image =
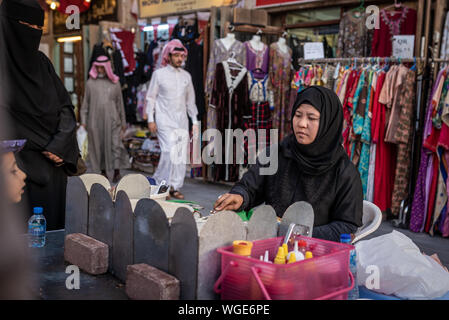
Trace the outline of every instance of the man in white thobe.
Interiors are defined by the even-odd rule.
[[[163,50],[163,68],[157,70],[153,73],[147,94],[147,107],[148,125],[151,132],[157,134],[161,150],[161,155],[158,167],[153,177],[159,185],[163,180],[171,187],[170,195],[177,199],[185,199],[179,190],[183,186],[186,173],[187,153],[189,139],[187,114],[192,120],[194,132],[198,130],[199,122],[197,118],[198,113],[195,101],[195,95],[191,75],[181,67],[187,55],[187,50],[180,41],[175,39],[169,42]]]

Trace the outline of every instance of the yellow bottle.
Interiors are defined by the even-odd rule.
[[[288,259],[288,264],[290,264],[296,262],[296,255],[294,254],[290,254],[289,261]]]
[[[288,246],[285,242],[282,246],[282,247],[284,250],[285,259],[287,260],[288,252],[289,254],[288,250]]]
[[[275,264],[285,264],[286,262],[285,254],[284,253],[284,249],[283,247],[279,247],[278,252],[275,258],[274,263]]]

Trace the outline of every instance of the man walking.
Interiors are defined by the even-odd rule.
[[[126,130],[126,119],[119,77],[114,74],[108,57],[100,55],[94,63],[89,73],[90,77],[86,84],[85,94],[81,111],[81,125],[87,126],[88,136],[88,160],[93,171],[98,173],[100,172],[107,177],[107,172],[114,170],[113,183],[117,182],[121,179],[120,172],[120,168],[127,167],[128,161],[127,152],[121,140],[123,131]]]
[[[186,172],[187,151],[188,143],[188,121],[187,114],[192,120],[194,132],[198,131],[199,122],[197,118],[198,113],[195,101],[195,95],[191,75],[181,68],[187,55],[187,50],[179,40],[175,39],[169,42],[163,50],[162,68],[155,71],[152,77],[146,98],[147,104],[148,125],[151,132],[157,134],[161,150],[161,156],[158,167],[153,177],[159,184],[164,180],[171,186],[170,195],[177,199],[185,199],[180,190],[183,185]],[[181,138],[180,129],[185,133]]]

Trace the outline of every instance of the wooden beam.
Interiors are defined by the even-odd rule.
[[[278,27],[268,26],[264,28],[262,27],[258,27],[250,25],[238,25],[240,26],[235,26],[235,31],[238,32],[251,33],[255,33],[259,30],[261,30],[265,34],[277,35],[282,33],[283,32],[283,28],[282,27]]]
[[[425,0],[418,0],[417,17],[417,25],[415,43],[415,54],[414,52],[415,57],[420,57],[421,53],[421,45],[422,47],[421,39],[423,30],[424,12]]]
[[[286,29],[307,28],[319,26],[333,25],[341,23],[339,19],[335,20],[321,21],[310,22],[298,23],[297,24],[285,25],[285,29]]]

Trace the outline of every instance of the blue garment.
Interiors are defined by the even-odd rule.
[[[369,168],[370,154],[371,132],[371,119],[369,111],[370,103],[370,97],[372,88],[371,84],[373,76],[373,71],[368,71],[368,77],[367,81],[368,91],[365,107],[365,112],[364,121],[363,125],[361,138],[362,146],[359,164],[358,169],[361,177],[364,199],[366,199],[367,191],[367,184]]]

